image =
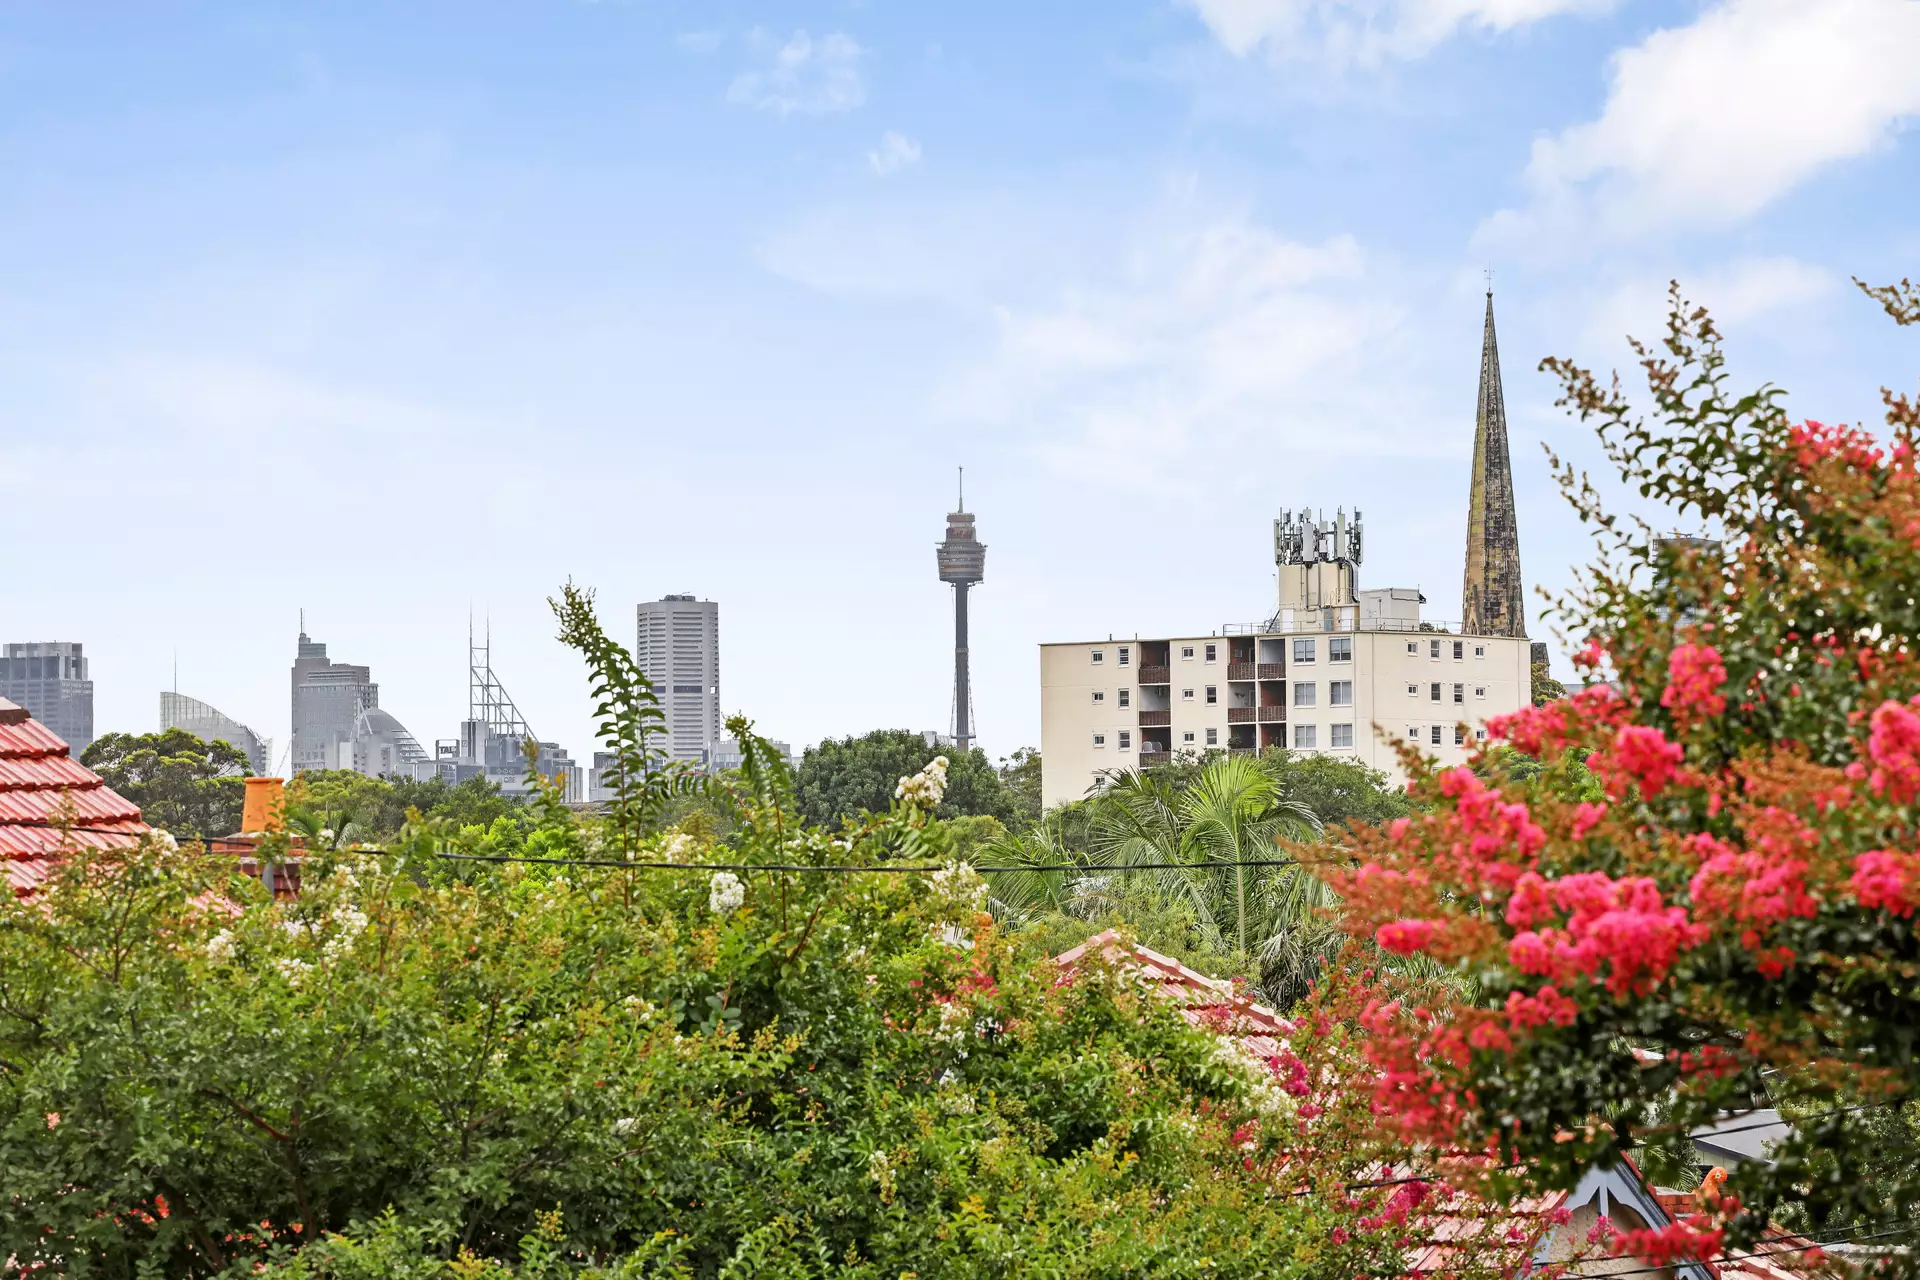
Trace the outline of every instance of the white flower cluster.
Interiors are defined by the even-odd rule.
[[[163,856],[175,854],[180,846],[172,834],[162,829],[157,828],[148,832],[144,838],[148,845],[157,853]]]
[[[929,876],[928,881],[936,894],[961,906],[977,911],[985,904],[988,894],[988,887],[984,879],[966,862],[950,862]]]
[[[276,969],[290,983],[298,985],[311,970],[311,965],[306,961],[289,957],[281,957],[274,962]]]
[[[911,806],[932,808],[938,805],[944,796],[947,786],[948,759],[944,756],[937,756],[915,776],[899,778],[895,797]]]
[[[958,950],[970,950],[974,948],[974,942],[966,930],[957,925],[949,923],[938,927],[934,932],[934,939],[942,945]]]
[[[691,863],[698,848],[698,844],[692,837],[683,832],[675,832],[667,837],[662,843],[660,850],[661,860],[676,863]]]
[[[744,904],[745,888],[741,880],[731,872],[722,871],[714,874],[710,881],[709,907],[714,913],[724,916],[738,909]]]
[[[323,948],[324,955],[330,961],[338,959],[351,951],[359,935],[366,928],[367,918],[364,913],[350,905],[337,907],[331,918],[333,932]]]
[[[237,951],[235,940],[229,931],[222,930],[207,941],[205,949],[208,957],[216,963],[222,964],[231,963],[235,958]]]
[[[1213,1051],[1216,1059],[1240,1076],[1244,1083],[1249,1106],[1260,1115],[1270,1118],[1292,1117],[1297,1111],[1296,1101],[1280,1087],[1265,1063],[1235,1039],[1228,1037],[1216,1037]]]

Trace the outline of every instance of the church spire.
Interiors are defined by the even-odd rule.
[[[1463,630],[1468,634],[1525,637],[1525,605],[1513,487],[1491,293],[1488,289],[1470,494],[1463,597]]]

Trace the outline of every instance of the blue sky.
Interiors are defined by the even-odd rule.
[[[1207,630],[1271,608],[1270,520],[1283,507],[1361,507],[1369,530],[1364,584],[1422,586],[1434,617],[1457,616],[1484,270],[1493,269],[1528,579],[1558,591],[1588,545],[1549,484],[1541,443],[1591,463],[1589,437],[1554,410],[1542,355],[1623,364],[1625,332],[1656,333],[1670,276],[1724,319],[1738,376],[1788,386],[1796,414],[1873,422],[1881,384],[1912,387],[1917,349],[1846,282],[1920,274],[1918,0],[1110,0],[1106,3],[810,3],[32,4],[0,9],[0,531],[8,549],[0,639],[82,639],[92,655],[100,729],[152,729],[177,650],[180,686],[285,743],[296,611],[339,658],[372,664],[386,705],[424,741],[450,736],[464,711],[467,616],[490,617],[497,669],[535,729],[584,756],[592,747],[582,671],[554,641],[544,599],[569,575],[598,589],[607,625],[630,641],[634,602],[681,590],[722,601],[724,701],[795,744],[884,725],[935,728],[950,716],[950,602],[932,567],[958,464],[990,553],[974,609],[975,691],[984,746],[997,755],[1037,741],[1040,641]]]

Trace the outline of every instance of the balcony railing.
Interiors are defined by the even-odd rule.
[[[1252,680],[1256,678],[1256,664],[1252,662],[1234,661],[1228,664],[1228,680]]]
[[[1284,706],[1275,705],[1257,707],[1259,721],[1263,723],[1276,722],[1286,722],[1286,710]]]
[[[1258,679],[1284,679],[1286,674],[1286,666],[1284,662],[1274,663],[1259,663],[1258,668]]]
[[[1343,617],[1337,620],[1340,625],[1329,628],[1324,621],[1313,623],[1300,619],[1284,622],[1276,618],[1254,623],[1227,623],[1222,626],[1221,635],[1230,636],[1349,634],[1355,632],[1402,632],[1464,635],[1464,624],[1457,621],[1384,618],[1363,618],[1356,620]]]
[[[1240,723],[1251,723],[1255,722],[1256,708],[1252,707],[1228,707],[1227,712],[1227,719],[1229,724]]]
[[[1170,665],[1158,665],[1148,666],[1144,665],[1138,668],[1138,683],[1143,685],[1166,684],[1170,683]]]
[[[1138,712],[1138,724],[1142,727],[1162,727],[1169,726],[1171,721],[1171,710],[1149,710],[1143,709]],[[1148,748],[1143,745],[1143,750]]]

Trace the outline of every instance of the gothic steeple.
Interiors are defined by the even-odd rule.
[[[1525,637],[1525,607],[1513,486],[1491,294],[1488,290],[1470,494],[1463,594],[1463,630],[1468,634]]]

